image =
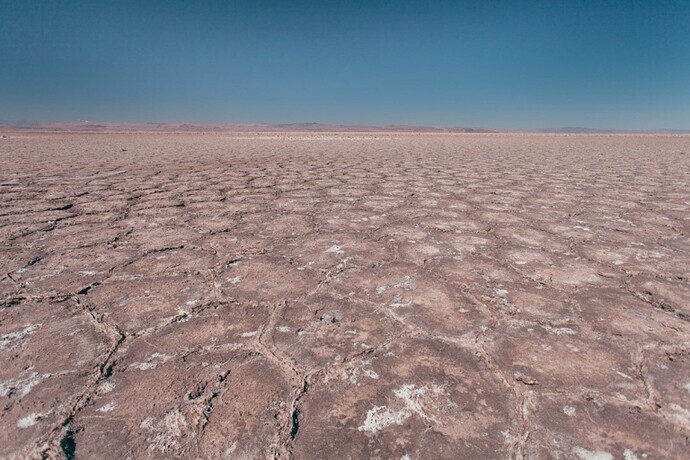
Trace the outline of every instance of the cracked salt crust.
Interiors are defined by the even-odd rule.
[[[345,354],[343,349],[355,339],[346,331],[362,328],[355,345],[355,353],[363,350],[358,347],[363,340],[378,348],[380,354],[387,350],[380,345],[383,340],[393,344],[398,355],[407,357],[405,347],[418,347],[422,336],[430,342],[436,342],[440,354],[454,351],[450,344],[469,344],[470,336],[444,341],[450,337],[441,338],[442,331],[436,330],[434,322],[424,321],[442,310],[445,315],[458,313],[458,306],[465,306],[473,310],[473,316],[480,317],[475,326],[468,323],[468,330],[474,328],[475,332],[481,324],[488,324],[487,318],[503,311],[492,312],[493,306],[481,305],[481,296],[472,308],[454,297],[435,305],[437,307],[433,313],[422,307],[427,304],[423,295],[416,295],[413,299],[420,308],[414,313],[420,316],[409,322],[410,327],[406,328],[406,318],[398,315],[405,310],[390,310],[386,305],[396,293],[407,294],[404,290],[393,287],[398,278],[406,274],[423,280],[434,277],[439,280],[439,276],[455,276],[455,279],[463,279],[465,273],[469,280],[474,279],[470,273],[502,271],[495,274],[494,287],[505,288],[497,282],[502,280],[512,295],[523,288],[538,290],[549,299],[542,304],[534,305],[532,310],[521,313],[530,319],[524,323],[532,326],[525,330],[523,325],[512,329],[513,318],[504,317],[494,327],[481,329],[486,332],[479,342],[473,341],[473,351],[486,347],[487,358],[493,357],[496,369],[489,370],[497,375],[506,370],[507,362],[503,358],[515,355],[507,343],[499,344],[501,327],[509,328],[511,334],[536,340],[539,333],[539,344],[552,351],[539,355],[544,366],[558,365],[559,360],[573,356],[578,344],[582,352],[598,351],[595,345],[604,345],[615,353],[616,349],[622,349],[619,357],[612,357],[599,360],[587,360],[587,367],[598,371],[578,373],[578,369],[558,369],[561,377],[552,382],[556,387],[554,390],[569,394],[569,387],[582,383],[582,378],[605,404],[612,400],[616,409],[621,411],[645,401],[645,395],[634,395],[634,389],[641,383],[629,361],[636,361],[630,356],[626,347],[616,343],[648,344],[647,334],[663,337],[670,351],[680,346],[685,335],[685,326],[672,312],[653,307],[652,303],[639,299],[645,306],[641,306],[629,295],[631,290],[642,293],[644,279],[648,276],[667,278],[671,290],[674,284],[681,285],[685,280],[676,281],[673,277],[677,275],[685,276],[681,271],[686,240],[680,239],[679,233],[666,222],[682,230],[681,205],[690,203],[682,174],[690,164],[669,150],[668,155],[657,155],[664,149],[663,138],[653,141],[635,137],[634,148],[626,155],[616,155],[615,151],[608,152],[604,160],[589,163],[583,144],[594,142],[593,138],[578,137],[577,144],[564,144],[570,151],[560,151],[561,145],[556,145],[556,138],[549,140],[548,162],[529,161],[537,158],[529,156],[536,138],[519,142],[516,149],[513,144],[500,144],[494,136],[487,137],[497,155],[510,154],[511,158],[496,156],[490,152],[486,155],[466,155],[457,148],[457,155],[445,155],[449,149],[427,149],[432,144],[416,145],[420,141],[411,136],[404,140],[410,154],[416,150],[419,156],[409,158],[409,169],[403,163],[408,161],[400,152],[399,143],[393,158],[382,149],[381,155],[375,155],[380,164],[367,164],[369,152],[350,152],[352,155],[341,155],[342,163],[323,163],[320,170],[317,163],[330,155],[320,147],[318,162],[307,165],[300,158],[304,144],[294,147],[301,151],[291,157],[292,153],[282,150],[277,160],[297,166],[295,168],[277,168],[250,144],[228,146],[233,141],[223,136],[222,147],[215,153],[205,145],[197,150],[202,160],[193,159],[196,168],[175,168],[173,173],[163,162],[156,161],[156,177],[149,174],[150,168],[143,162],[140,169],[133,158],[124,153],[107,161],[133,161],[130,172],[106,185],[111,189],[99,188],[107,184],[75,183],[72,185],[67,180],[62,188],[67,194],[77,190],[87,192],[84,199],[74,198],[78,217],[73,222],[54,222],[58,231],[23,235],[19,243],[10,242],[11,250],[17,250],[22,261],[28,248],[38,248],[37,242],[46,254],[65,255],[65,246],[75,247],[88,242],[78,233],[75,237],[72,231],[86,229],[95,235],[111,229],[123,236],[127,227],[135,232],[131,238],[122,238],[129,247],[123,249],[142,254],[146,245],[164,245],[136,239],[136,232],[145,230],[144,226],[151,220],[161,223],[158,228],[168,228],[170,222],[194,227],[203,237],[194,243],[200,250],[177,262],[170,260],[176,257],[167,251],[168,259],[153,266],[155,252],[137,265],[116,265],[107,260],[94,267],[84,262],[67,267],[63,260],[51,261],[47,259],[22,273],[37,273],[35,278],[25,278],[27,290],[25,299],[17,299],[21,305],[9,308],[26,312],[27,315],[10,318],[0,336],[23,329],[29,323],[44,321],[32,317],[57,303],[47,297],[52,286],[58,286],[58,290],[85,275],[77,271],[82,268],[97,271],[104,280],[144,280],[131,290],[139,295],[144,289],[150,289],[149,295],[159,297],[159,289],[152,287],[158,285],[159,276],[167,276],[171,271],[178,274],[199,272],[223,265],[230,255],[246,254],[245,262],[251,274],[252,254],[265,247],[269,249],[268,257],[276,264],[300,274],[301,268],[286,262],[297,252],[303,251],[303,256],[298,256],[301,263],[318,258],[320,267],[324,257],[334,261],[345,258],[345,255],[332,257],[323,252],[330,244],[319,244],[315,249],[312,242],[312,234],[327,239],[331,244],[338,238],[342,246],[349,247],[355,241],[371,244],[372,251],[369,252],[369,246],[363,246],[356,259],[359,266],[348,274],[339,286],[333,286],[334,303],[345,304],[348,318],[357,318],[360,321],[345,322],[325,331],[311,329],[294,341],[284,333],[270,339],[265,346],[281,350],[292,359],[296,373],[309,378],[309,385],[316,392],[330,393],[331,399],[323,398],[330,405],[312,409],[318,412],[329,412],[333,405],[333,413],[352,415],[353,406],[349,406],[354,400],[357,409],[369,396],[382,399],[371,400],[361,411],[355,414],[357,423],[363,424],[367,410],[374,407],[382,408],[376,414],[399,414],[406,409],[411,415],[403,424],[418,425],[423,421],[414,410],[393,392],[401,383],[414,382],[418,387],[424,384],[425,375],[434,375],[441,361],[427,360],[421,352],[415,361],[430,366],[416,372],[406,360],[404,364],[387,358],[376,362],[381,376],[377,382],[365,380],[374,376],[368,371],[375,372],[366,367],[359,370],[358,379],[368,382],[367,388],[348,388],[348,396],[339,392],[343,389],[333,383],[331,379],[340,379],[347,386],[349,374],[345,372],[354,364],[348,357],[332,358],[339,351]],[[553,457],[579,458],[572,448],[581,444],[583,450],[580,453],[590,457],[609,447],[599,442],[605,429],[621,431],[621,436],[631,442],[628,446],[621,445],[609,454],[627,460],[643,459],[642,448],[654,449],[650,458],[682,457],[683,436],[679,432],[687,422],[685,420],[689,417],[683,397],[690,395],[690,383],[676,362],[665,360],[668,366],[644,355],[641,362],[636,362],[636,366],[642,365],[642,369],[648,368],[650,390],[655,390],[663,400],[663,408],[653,412],[653,405],[640,405],[644,416],[637,419],[639,424],[626,424],[627,414],[609,419],[611,426],[603,427],[598,423],[591,425],[589,431],[579,429],[571,418],[569,406],[556,405],[555,410],[562,415],[551,420],[557,424],[546,428],[556,430],[565,437],[563,443],[551,444]],[[261,411],[261,400],[273,401],[284,395],[267,386],[250,393],[236,393],[237,410],[256,418],[257,425],[232,423],[228,418],[217,413],[200,424],[197,411],[203,405],[200,400],[178,408],[158,408],[155,414],[159,419],[151,419],[149,427],[140,430],[143,434],[130,445],[122,448],[132,450],[132,456],[203,457],[208,456],[209,436],[201,438],[202,430],[208,425],[207,434],[223,432],[227,437],[210,443],[218,456],[228,450],[232,456],[242,457],[245,445],[265,437],[251,426],[270,426],[273,433],[276,422],[282,434],[290,434],[291,394],[280,401],[279,408]],[[439,451],[452,453],[455,459],[470,456],[491,456],[491,453],[506,447],[496,432],[505,429],[517,429],[510,443],[512,453],[518,454],[518,448],[529,449],[530,446],[550,443],[544,436],[543,417],[536,414],[549,409],[553,401],[546,403],[542,394],[534,393],[523,405],[523,418],[519,428],[512,417],[520,409],[519,401],[513,401],[513,397],[491,406],[492,385],[483,385],[473,378],[473,385],[461,392],[466,394],[458,395],[464,406],[476,396],[490,402],[480,410],[474,411],[471,417],[463,419],[463,427],[454,426],[465,411],[444,411],[449,403],[447,396],[437,397],[429,391],[425,395],[409,395],[413,401],[417,401],[429,421],[433,415],[436,427],[444,433],[433,441],[438,444]],[[268,323],[261,324],[264,315],[246,320],[237,314],[242,306],[262,295],[263,277],[244,277],[242,283],[250,283],[246,292],[236,292],[238,306],[209,309],[208,315],[189,315],[195,323],[193,335],[184,329],[191,325],[173,317],[160,318],[156,314],[141,313],[134,305],[140,299],[128,299],[126,303],[134,308],[118,308],[122,293],[108,293],[107,285],[88,294],[98,309],[94,314],[103,315],[103,322],[127,329],[126,335],[144,336],[144,340],[127,340],[117,349],[117,354],[112,357],[119,362],[132,362],[132,356],[142,356],[143,367],[156,366],[160,360],[145,357],[151,352],[144,348],[147,335],[162,330],[161,327],[184,336],[186,345],[189,338],[189,346],[208,344],[207,339],[213,334],[235,333],[238,339],[241,332],[267,327],[272,324],[286,324],[281,317],[273,317]],[[74,374],[70,381],[45,382],[32,390],[30,386],[50,374],[38,375],[33,371],[22,371],[22,366],[32,366],[27,360],[32,353],[43,353],[45,342],[33,339],[44,331],[40,330],[26,339],[11,342],[21,361],[17,360],[15,374],[5,374],[7,379],[13,378],[9,415],[4,418],[7,437],[13,440],[19,429],[15,424],[21,418],[21,425],[28,425],[39,418],[28,413],[27,404],[15,404],[27,386],[31,392],[27,399],[40,392],[40,397],[62,402],[82,393],[86,397],[107,393],[107,386],[95,387],[82,385],[84,378],[90,378],[100,371],[100,365],[113,363],[103,350],[111,348],[109,334],[94,334],[88,317],[80,317],[79,333],[71,332],[78,326],[64,321],[67,315],[50,316],[59,336],[68,341],[78,339],[83,345],[69,349],[70,358],[63,364]],[[577,240],[570,250],[558,249],[540,251],[541,258],[524,248],[524,252],[510,255],[515,247],[522,247],[507,240],[503,245],[486,244],[486,249],[478,250],[479,241],[462,238],[462,244],[456,250],[467,256],[457,256],[452,249],[444,250],[445,255],[427,266],[411,265],[419,262],[418,257],[428,244],[454,246],[451,241],[458,237],[452,232],[457,225],[447,223],[449,217],[443,213],[454,207],[460,210],[454,220],[476,221],[478,223],[466,235],[475,232],[478,235],[488,236],[487,228],[513,227],[517,234],[527,229],[547,230],[560,223],[563,228],[548,233],[553,240],[566,245],[573,236]],[[315,423],[309,418],[314,411],[305,410],[297,417],[302,418],[296,439],[272,439],[261,446],[248,446],[247,451],[254,453],[252,458],[268,457],[278,450],[281,455],[311,458],[319,456],[315,452],[325,452],[329,446],[335,450],[333,457],[346,457],[371,434],[369,431],[344,430],[329,425],[329,423]],[[317,181],[310,181],[312,177],[326,178],[335,171],[348,174],[360,167],[362,179],[347,178],[342,181],[351,197],[337,202],[346,219],[361,217],[370,213],[359,208],[364,201],[356,201],[355,195],[390,195],[391,222],[382,223],[380,229],[351,232],[344,228],[346,221],[340,220],[328,228],[332,211],[326,190],[339,191],[341,186],[331,183],[330,185],[317,185]],[[127,442],[126,433],[131,432],[131,425],[148,415],[140,412],[145,409],[146,403],[129,408],[131,418],[111,417],[110,414],[95,412],[101,416],[89,416],[79,412],[75,417],[75,424],[82,426],[84,431],[75,430],[75,442],[95,453],[93,440],[104,434],[110,442],[113,455],[123,453],[123,458],[129,453],[115,450]],[[195,357],[193,365],[176,367],[169,370],[176,373],[173,378],[179,378],[181,382],[196,383],[198,379],[215,379],[231,367],[234,372],[234,353],[225,355],[221,350],[250,350],[258,346],[250,339],[237,340],[238,344],[220,344],[220,341],[211,341],[212,346],[198,347],[198,360]],[[125,205],[125,214],[116,203],[104,207],[102,217],[109,217],[101,223],[81,213],[90,206],[90,197],[95,197],[98,189],[98,203],[117,192],[117,199],[123,201],[142,192],[142,202],[152,189],[163,189],[167,194],[178,195],[182,202],[188,198],[188,204],[199,203],[186,208],[171,208],[154,206],[139,214],[136,201]],[[587,279],[583,266],[586,264],[606,273],[615,271],[619,277],[600,279],[597,286],[589,286],[587,289],[565,289],[563,279],[549,285],[531,286],[535,278],[544,280],[545,261],[547,255],[553,259],[553,267],[571,267],[570,275],[564,274],[558,276],[572,276],[574,279]],[[429,437],[410,435],[408,430],[400,430],[400,436],[378,438],[379,457],[409,460],[422,450]],[[32,155],[12,155],[6,163],[11,169],[25,162],[28,180],[37,175],[46,179],[70,162],[56,161],[54,158],[60,159],[60,148],[56,148],[61,143],[52,141],[46,149],[51,150],[50,162],[33,161]],[[290,239],[288,236],[292,229],[277,229],[280,232],[263,239],[261,232],[265,228],[265,235],[271,235],[273,230],[271,216],[275,210],[273,204],[280,201],[289,215],[291,206],[301,206],[302,210],[296,209],[294,214],[305,222],[299,232],[292,232],[293,235],[301,235]],[[307,292],[320,271],[302,273],[305,284],[293,283],[292,279],[277,277],[275,282],[279,292],[287,285],[293,290],[276,294],[291,303],[300,298],[301,292]],[[242,196],[249,190],[242,176],[285,179],[284,190],[269,189],[255,195]],[[619,315],[623,308],[611,310],[610,305],[623,295],[626,305],[638,304],[641,311],[647,312],[643,323],[633,318],[634,323]],[[410,232],[418,224],[433,229],[434,221],[445,221],[441,224],[448,233],[431,231],[428,237],[438,237],[444,241],[431,241],[431,238],[413,246],[404,245],[406,239],[421,240],[416,234]],[[487,215],[486,210],[491,208],[485,196],[488,187],[500,189],[503,192],[515,192],[512,201],[492,207],[503,211]],[[562,306],[576,310],[579,305],[583,314],[570,321],[557,314],[548,302],[561,304],[564,295],[573,298],[572,304]],[[65,349],[59,342],[54,351],[47,354],[35,371],[42,373],[61,369],[52,365],[63,365],[62,362],[51,363],[51,356],[62,356]],[[438,195],[438,202],[408,203],[403,197],[408,188],[419,188],[419,195]],[[583,212],[590,217],[591,225],[583,222],[593,233],[585,233],[585,230],[572,229],[575,222],[565,218],[565,214]],[[614,230],[609,226],[616,220],[611,218],[621,211],[631,216],[625,233],[612,233]],[[299,384],[299,377],[294,377],[291,371],[275,376],[276,388],[284,386],[286,389]],[[162,448],[172,449],[176,442],[181,447],[179,452],[167,451],[162,455],[159,452],[147,452],[148,443],[142,441],[148,436],[148,439],[153,444],[159,434]],[[23,196],[31,200],[34,198],[12,184],[2,183],[3,188],[21,199],[9,204],[11,210],[15,204],[23,204]],[[119,382],[117,394],[111,394],[118,405],[128,401],[132,391],[139,387],[127,385],[121,389]],[[179,414],[172,414],[165,425],[155,423],[175,410],[185,415],[187,424],[179,438],[175,435],[175,425],[181,425]],[[156,340],[156,350],[174,355],[182,351],[176,349],[179,342]],[[463,380],[463,374],[467,372],[459,362],[460,369],[451,380],[444,380],[450,374],[442,373],[438,383],[456,384]],[[49,429],[48,423],[40,423],[34,429],[25,429],[19,437],[41,436],[43,430]],[[305,198],[294,197],[293,201],[285,203],[284,198],[291,193],[289,189],[299,182],[300,188],[308,188],[303,193]],[[385,312],[391,318],[378,322],[374,318],[370,324],[368,315],[372,307],[384,306],[376,313]],[[40,178],[32,184],[39,200],[42,193],[53,200],[54,190],[42,188]],[[400,236],[388,245],[384,225],[395,224]],[[210,188],[224,188],[223,194],[229,200],[208,202],[206,207],[207,198],[211,198]],[[369,393],[372,387],[380,386],[385,371],[386,385],[391,385],[389,394],[382,395]],[[506,166],[505,183],[492,184],[496,166]],[[236,230],[244,236],[239,239],[215,234],[216,226],[234,228],[222,229],[223,232]],[[219,251],[208,265],[204,260],[207,240]],[[171,292],[179,297],[169,303],[173,308],[178,304],[184,307],[184,302],[191,298],[189,294]],[[147,379],[165,378],[149,373],[148,375],[135,371],[129,378],[141,379],[147,384]],[[426,175],[431,164],[454,161],[443,165],[438,175]],[[364,291],[367,298],[351,301],[343,293]],[[246,220],[238,219],[236,225],[227,221],[226,216],[237,215],[237,209],[249,218]],[[625,391],[625,395],[615,392],[624,390],[611,387],[611,378],[631,389]],[[389,285],[376,293],[382,297],[369,298],[375,287],[385,280]],[[597,251],[604,246],[625,248],[625,253]],[[562,336],[558,337],[558,324],[572,328],[578,335],[575,336],[561,330]],[[36,309],[28,307],[34,297],[43,297],[43,305]],[[649,142],[648,149],[655,157],[637,156],[638,150],[644,150],[644,144]],[[101,250],[101,246],[83,247],[85,257]],[[537,325],[539,322],[554,321],[554,324],[548,324],[553,330],[543,332]],[[665,401],[667,390],[681,392],[676,395],[677,400]],[[208,212],[224,217],[209,226]],[[232,168],[229,168],[228,159],[223,153],[230,149],[234,152]],[[84,161],[84,168],[103,168],[98,162]],[[606,149],[604,145],[605,137],[597,137],[597,152]],[[441,147],[458,146],[449,140],[436,139]],[[370,260],[382,263],[380,270],[368,270]],[[657,198],[642,199],[648,190],[658,191]],[[206,329],[205,324],[221,319],[225,324]],[[603,165],[618,173],[629,174],[614,179]],[[199,146],[199,137],[178,137]],[[166,150],[169,160],[177,155],[176,146]],[[581,174],[566,180],[564,174],[572,172],[575,167]],[[623,379],[614,372],[620,368],[633,380]],[[608,194],[615,193],[617,202],[606,205]],[[656,440],[653,446],[642,439],[647,433]],[[62,263],[60,278],[38,276],[56,273]],[[638,165],[644,163],[645,175],[635,174]],[[219,275],[218,280],[232,279],[237,273]],[[615,330],[623,336],[605,343]],[[652,301],[660,306],[661,295],[651,294]],[[628,243],[633,237],[645,242],[637,246]],[[376,254],[375,245],[383,246],[386,254]],[[22,214],[22,219],[31,220],[31,213],[22,213],[21,207],[17,211]],[[35,215],[41,223],[55,217]],[[133,312],[137,320],[127,325],[124,324]],[[547,153],[544,145],[534,150],[541,154]],[[298,324],[291,322],[298,318],[289,317],[295,334]],[[687,137],[681,140],[684,152],[687,150]],[[440,175],[446,175],[439,184],[443,183],[443,188],[435,182]],[[480,141],[463,138],[463,145]],[[230,248],[226,243],[239,241],[239,246]],[[96,399],[100,403],[95,410],[111,399]],[[138,260],[137,256],[121,258],[130,262]],[[374,277],[384,272],[387,276],[383,281]],[[596,413],[590,414],[595,422],[602,421]],[[655,249],[666,258],[654,257],[653,250]],[[248,171],[260,162],[263,169]],[[666,299],[678,311],[678,302]],[[228,390],[233,385],[234,377],[227,380]],[[588,301],[602,296],[601,304]],[[255,228],[243,228],[245,224],[259,226],[258,232]],[[575,413],[577,416],[586,417],[579,408]],[[448,324],[457,318],[443,317]],[[370,305],[371,300],[378,300],[381,305]],[[285,148],[283,144],[275,146],[276,151]],[[75,159],[72,152],[63,159]],[[484,160],[505,160],[493,164]],[[54,181],[62,180],[59,174],[54,175]],[[144,158],[143,152],[137,152],[137,158]],[[260,148],[272,153],[273,147]],[[625,272],[636,272],[626,279]],[[26,185],[24,180],[16,181],[20,186]],[[3,381],[3,391],[8,388],[8,383]],[[489,418],[491,427],[482,424]],[[82,177],[89,177],[89,172],[80,173]],[[515,444],[526,439],[527,445]],[[216,163],[216,153],[223,157]],[[87,214],[96,218],[100,212]],[[407,366],[404,373],[398,364]],[[209,367],[205,372],[198,364]],[[428,152],[439,152],[435,158]],[[358,224],[360,230],[369,224]],[[478,145],[480,153],[485,141]],[[629,206],[647,202],[645,206]],[[93,142],[102,138],[93,135]],[[595,231],[600,238],[591,238]],[[523,167],[524,164],[530,165],[530,171]],[[162,205],[170,198],[159,200]],[[390,187],[380,187],[391,181]],[[518,259],[518,263],[511,263],[512,258]],[[114,376],[114,382],[118,382],[118,374]],[[645,259],[645,262],[636,262],[636,259]],[[583,197],[591,198],[586,204]],[[660,249],[662,243],[669,248]],[[304,171],[312,170],[306,177]],[[394,355],[390,350],[385,356]],[[239,447],[233,440],[240,440]],[[289,238],[286,246],[283,238]],[[478,251],[470,254],[470,248]],[[134,274],[143,271],[147,275]],[[574,337],[581,337],[582,340],[573,340]],[[268,380],[269,376],[258,372]],[[675,235],[671,240],[664,237]],[[178,234],[173,235],[177,243]],[[453,260],[464,260],[461,264]],[[311,261],[309,267],[316,268]],[[37,154],[44,155],[38,148]],[[190,176],[188,169],[195,172]],[[167,310],[160,315],[170,314]],[[147,190],[140,190],[139,184]],[[657,352],[650,349],[650,355]],[[406,301],[401,295],[400,302]],[[318,201],[318,209],[313,206]],[[594,318],[604,318],[603,322]],[[519,158],[518,162],[511,163],[515,159]],[[591,341],[596,337],[597,344]],[[121,165],[111,166],[119,169]],[[198,167],[207,169],[202,172]],[[13,234],[12,228],[6,229]],[[371,174],[373,168],[377,174]],[[527,241],[528,246],[534,243]]]

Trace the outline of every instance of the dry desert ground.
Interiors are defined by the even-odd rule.
[[[5,132],[0,141],[0,458],[135,459],[145,458],[446,459],[497,458],[623,460],[688,458],[690,443],[690,136],[664,135],[189,133],[59,133]]]

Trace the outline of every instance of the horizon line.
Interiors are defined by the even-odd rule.
[[[528,128],[502,128],[467,126],[439,126],[395,123],[389,124],[360,124],[309,122],[275,123],[250,122],[246,123],[175,121],[158,122],[154,121],[141,122],[119,121],[91,121],[87,120],[42,122],[36,121],[8,121],[0,120],[0,128],[23,130],[34,130],[54,132],[75,131],[97,132],[102,131],[165,131],[238,132],[255,130],[269,132],[292,130],[298,132],[365,132],[456,133],[553,133],[574,134],[578,133],[603,134],[627,133],[632,134],[690,134],[690,128],[663,128],[641,129],[611,128],[599,128],[572,126]]]

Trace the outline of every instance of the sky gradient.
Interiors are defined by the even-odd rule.
[[[690,1],[431,1],[320,1],[163,1],[0,0],[0,121],[71,121],[82,120],[147,122],[274,123],[312,122],[354,124],[404,124],[522,129],[572,126],[621,129],[690,128]]]

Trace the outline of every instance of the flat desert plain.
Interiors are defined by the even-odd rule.
[[[80,134],[15,132],[0,137],[0,458],[134,459],[145,458],[448,459],[497,458],[624,459],[689,458],[690,431],[690,136],[664,135],[189,133]]]

